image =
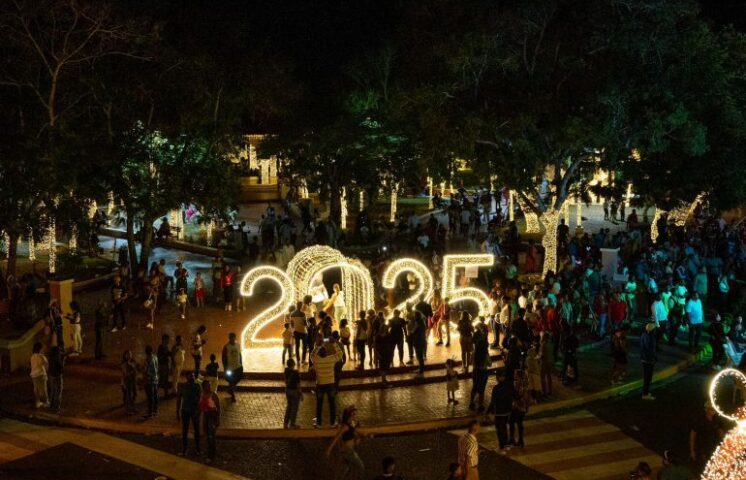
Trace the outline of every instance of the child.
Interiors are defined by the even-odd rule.
[[[218,384],[218,375],[219,365],[216,361],[216,355],[211,353],[210,357],[210,362],[206,365],[205,370],[205,381],[209,381],[212,389],[215,392],[217,392]]]
[[[179,307],[181,313],[180,314],[181,319],[185,319],[186,307],[187,307],[188,297],[186,292],[183,288],[179,290],[177,296],[177,300]]]
[[[626,337],[628,326],[624,324],[624,326],[616,330],[612,338],[612,349],[613,365],[611,377],[612,384],[616,384],[621,383],[626,374],[627,362],[627,339]]]
[[[204,283],[201,272],[197,272],[194,282],[195,293],[196,307],[204,307],[204,300],[205,296]]]
[[[293,345],[293,333],[290,328],[290,323],[284,323],[284,329],[282,333],[283,345],[282,359],[283,365],[285,365],[286,359],[286,353],[289,359],[293,357],[292,349]]]
[[[350,345],[351,331],[348,325],[348,319],[342,319],[340,323],[339,333],[342,346],[346,350],[347,358],[352,358],[350,352]]]
[[[456,362],[452,359],[448,359],[446,362],[446,372],[447,388],[448,404],[458,405],[459,402],[456,400],[455,395],[459,388],[459,382],[458,375],[456,371]]]

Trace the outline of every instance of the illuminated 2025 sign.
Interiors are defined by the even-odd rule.
[[[280,297],[278,301],[251,319],[244,329],[241,336],[243,347],[260,346],[268,347],[281,345],[281,338],[262,339],[256,337],[262,328],[283,316],[296,301],[311,293],[314,278],[333,268],[340,268],[342,275],[342,284],[345,291],[345,306],[348,312],[353,315],[360,311],[375,308],[375,294],[373,281],[367,268],[358,261],[347,257],[337,250],[326,246],[311,246],[300,251],[288,264],[287,273],[273,266],[260,266],[249,271],[242,280],[239,291],[242,296],[253,296],[256,284],[263,280],[273,280],[280,288]],[[458,287],[457,268],[488,266],[494,264],[493,254],[458,254],[443,256],[442,298],[449,298],[449,303],[471,301],[477,303],[481,315],[489,311],[490,301],[486,293],[474,287]],[[402,309],[408,304],[422,298],[429,301],[434,291],[434,282],[431,272],[421,261],[409,258],[402,258],[391,263],[383,274],[383,288],[394,289],[396,277],[405,272],[412,273],[418,284],[417,290],[406,300],[394,308]]]

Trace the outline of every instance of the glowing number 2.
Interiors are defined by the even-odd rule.
[[[419,300],[421,295],[423,300],[427,301],[433,296],[433,278],[428,268],[422,263],[414,259],[408,258],[403,258],[394,261],[388,266],[383,275],[382,282],[383,287],[387,289],[391,289],[395,287],[395,280],[402,272],[411,272],[415,277],[418,282],[418,288],[409,298],[395,307],[401,311],[405,309],[407,303],[413,304]]]
[[[244,277],[240,286],[240,295],[245,296],[252,296],[256,285],[260,280],[270,279],[276,282],[280,288],[280,297],[278,301],[254,317],[244,328],[241,335],[241,344],[243,348],[260,345],[268,347],[281,345],[282,341],[278,338],[268,339],[257,339],[256,334],[261,329],[286,313],[294,303],[295,291],[292,280],[285,272],[275,267],[267,266],[262,266],[250,270]]]
[[[442,295],[444,299],[448,298],[450,303],[466,300],[470,300],[478,303],[480,315],[487,314],[490,308],[490,300],[486,293],[479,289],[472,287],[457,287],[456,269],[460,267],[469,267],[492,266],[494,262],[494,256],[491,254],[465,254],[463,255],[445,255],[443,258],[443,264]]]

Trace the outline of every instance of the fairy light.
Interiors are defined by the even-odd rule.
[[[69,251],[73,252],[77,250],[77,244],[78,246],[77,237],[78,233],[77,230],[77,226],[73,225],[71,231],[70,239],[69,239],[68,243],[68,247]]]
[[[714,410],[721,416],[736,423],[736,427],[726,435],[709,460],[702,476],[702,480],[740,480],[746,477],[746,416],[743,406],[732,415],[728,415],[722,410],[717,401],[717,387],[720,380],[729,377],[741,385],[741,388],[746,387],[746,376],[738,370],[731,368],[720,371],[711,381],[709,392],[710,402]]]
[[[575,203],[576,207],[576,227],[578,227],[582,228],[582,202],[580,198],[578,198]]]
[[[449,299],[449,303],[453,303],[471,299],[479,305],[479,315],[487,314],[490,309],[490,300],[486,293],[474,287],[457,287],[457,269],[460,268],[486,266],[493,266],[495,257],[491,254],[452,254],[443,256],[443,277],[442,296]]]
[[[215,226],[215,224],[214,220],[210,220],[207,225],[206,230],[206,242],[208,246],[212,246],[213,240],[213,234]]]
[[[519,205],[524,214],[526,225],[526,234],[537,234],[541,233],[541,226],[539,220],[538,215],[529,208],[528,204],[524,201],[520,195],[516,195],[515,199],[516,198]]]
[[[109,195],[109,199],[107,207],[107,217],[111,218],[114,212],[115,206],[114,197],[114,193],[110,191]]]
[[[251,269],[243,278],[240,285],[240,293],[244,298],[253,296],[256,285],[263,280],[273,280],[280,288],[280,299],[250,320],[241,333],[241,343],[244,348],[257,345],[268,347],[279,346],[283,343],[280,338],[260,339],[256,337],[258,332],[263,328],[284,315],[295,302],[295,294],[293,282],[289,276],[279,268],[271,266],[262,266]]]
[[[434,187],[433,182],[433,178],[429,176],[427,177],[428,187],[428,209],[432,210],[434,206],[433,203],[433,191]]]
[[[390,206],[390,222],[395,222],[396,220],[397,207],[398,197],[398,193],[399,183],[395,182],[392,187],[391,193]]]
[[[546,228],[542,240],[542,245],[545,251],[544,255],[543,270],[543,274],[545,277],[549,269],[556,272],[557,262],[557,229],[559,222],[561,211],[559,210],[551,210],[544,213],[542,217]]]
[[[307,199],[309,198],[309,194],[306,181],[305,179],[301,180],[299,190],[300,195],[301,199]]]
[[[48,269],[50,274],[56,273],[56,221],[52,218],[49,225],[48,230],[48,234],[47,241],[49,250],[48,257]]]
[[[342,287],[345,292],[345,301],[348,312],[354,312],[375,308],[375,294],[373,281],[369,271],[357,260],[345,257],[342,253],[331,247],[320,245],[314,245],[299,251],[288,264],[287,273],[294,283],[297,300],[310,293],[313,278],[317,275],[334,268],[340,268],[342,272]]]
[[[565,202],[562,209],[565,224],[569,227],[570,221],[570,212],[569,210],[570,202]]]
[[[91,220],[95,217],[98,211],[98,207],[97,203],[94,199],[89,206],[88,213],[88,219]]]
[[[410,258],[403,258],[393,261],[386,269],[382,278],[382,286],[386,289],[391,289],[395,287],[395,279],[402,273],[411,271],[418,283],[417,289],[413,295],[408,299],[394,307],[403,312],[408,302],[421,298],[427,302],[432,296],[434,291],[434,283],[432,275],[429,269],[420,261]]]
[[[28,239],[28,257],[29,261],[33,262],[36,261],[36,254],[35,241],[33,235],[33,230],[30,229]]]
[[[347,206],[347,192],[345,187],[342,187],[340,201],[340,227],[342,230],[346,230],[347,226],[348,207]]]
[[[363,211],[365,208],[365,194],[364,190],[360,190],[359,195],[359,212],[363,212]]]
[[[661,218],[665,212],[665,211],[657,207],[656,208],[655,214],[652,221],[651,228],[651,239],[653,243],[656,243],[660,233],[658,227],[658,223]]]
[[[514,195],[513,190],[509,191],[508,202],[508,211],[509,221],[514,221]]]
[[[627,188],[625,203],[625,207],[628,208],[630,207],[630,203],[632,196],[632,184],[633,183],[629,182]]]
[[[443,197],[447,196],[446,195],[446,182],[444,181],[443,180],[440,184],[440,192]]]

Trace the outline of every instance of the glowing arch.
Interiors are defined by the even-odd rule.
[[[414,275],[418,282],[418,287],[415,293],[408,299],[393,308],[403,311],[407,303],[415,301],[422,295],[426,301],[432,297],[434,284],[432,275],[429,269],[420,261],[410,258],[402,258],[394,261],[387,267],[383,275],[382,282],[382,286],[387,289],[391,289],[395,287],[395,280],[401,273],[410,272]]]
[[[728,432],[709,460],[701,478],[705,480],[738,479],[746,478],[746,460],[743,455],[746,450],[746,413],[742,407],[731,416],[723,411],[717,401],[716,389],[720,380],[725,377],[732,377],[740,386],[742,390],[746,389],[746,376],[738,370],[731,368],[720,371],[711,381],[709,395],[712,406],[719,415],[736,423],[736,427]]]
[[[257,339],[255,334],[278,318],[282,317],[295,302],[295,288],[291,279],[284,271],[272,266],[260,266],[249,271],[243,278],[240,285],[240,294],[247,297],[254,295],[254,289],[259,281],[269,279],[277,283],[280,288],[280,297],[278,301],[251,319],[241,332],[241,344],[244,349],[252,346],[263,346],[268,347],[279,346],[283,343],[280,338],[264,339]]]
[[[345,292],[345,302],[349,315],[356,316],[358,311],[371,309],[375,308],[375,297],[374,284],[368,269],[357,260],[345,257],[342,253],[332,247],[315,245],[301,250],[296,255],[289,263],[287,269],[288,276],[294,280],[296,299],[301,300],[303,296],[309,294],[313,278],[318,274],[334,268],[340,268],[342,272],[342,287]]]

